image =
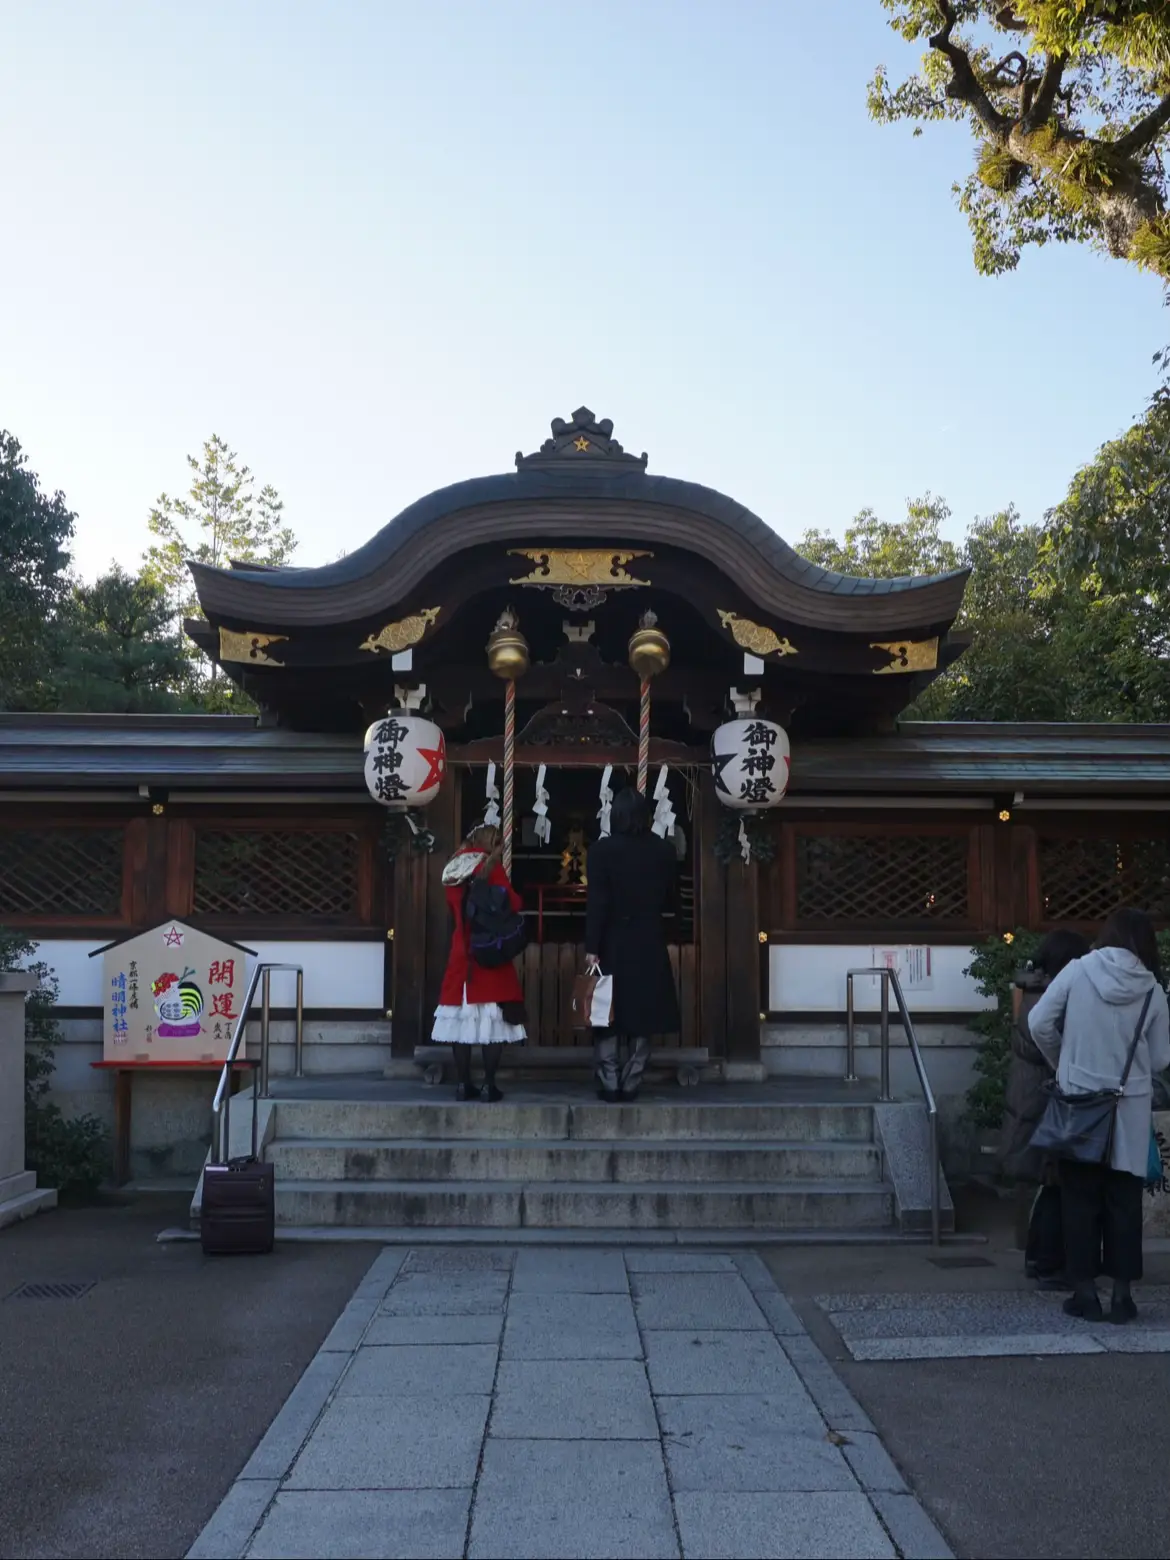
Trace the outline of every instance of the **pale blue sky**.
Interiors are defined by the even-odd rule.
[[[1150,356],[1168,334],[1157,282],[1087,253],[1048,247],[1001,280],[979,279],[949,185],[971,165],[967,137],[949,126],[920,137],[869,123],[864,88],[874,62],[908,68],[913,55],[887,28],[876,0],[595,0],[581,6],[520,0],[229,1],[3,0],[0,99],[7,232],[0,250],[0,424],[16,432],[47,487],[61,487],[79,516],[77,559],[84,573],[139,557],[154,496],[185,486],[184,455],[215,429],[282,495],[308,564],[357,546],[412,499],[451,481],[503,469],[544,439],[549,419],[587,403],[656,472],[702,481],[746,503],[792,541],[809,524],[840,529],[864,503],[895,519],[906,497],[930,489],[951,501],[954,529],[1012,500],[1037,519],[1096,446],[1132,421],[1152,384]]]

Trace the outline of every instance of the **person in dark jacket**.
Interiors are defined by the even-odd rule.
[[[1067,1287],[1064,1277],[1064,1248],[1058,1161],[1031,1146],[1031,1139],[1046,1106],[1045,1084],[1054,1072],[1030,1036],[1027,1019],[1049,983],[1068,963],[1089,953],[1089,941],[1073,930],[1056,930],[1044,936],[1027,968],[1016,977],[1013,995],[1013,1022],[1010,1035],[1011,1057],[1006,1083],[1004,1117],[1000,1145],[1000,1162],[1004,1171],[1016,1180],[1029,1205],[1024,1270],[1047,1290]]]
[[[611,807],[611,836],[599,838],[590,848],[587,861],[586,969],[613,976],[612,1028],[599,1032],[594,1044],[600,1097],[610,1101],[634,1099],[648,1060],[651,1035],[675,1033],[681,1028],[678,1001],[663,919],[664,913],[673,907],[676,895],[677,855],[673,844],[649,832],[650,810],[646,798],[630,787],[618,793]],[[621,1066],[620,1044],[627,1045],[627,1057]]]

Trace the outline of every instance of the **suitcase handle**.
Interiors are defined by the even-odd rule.
[[[251,1067],[253,1075],[251,1133],[251,1149],[250,1156],[245,1156],[243,1160],[235,1163],[257,1162],[258,1156],[258,1090],[259,1070],[256,1062],[243,1058],[243,1065]],[[230,1149],[230,1103],[232,1095],[230,1076],[224,1097],[223,1146],[221,1150],[226,1156]],[[232,1161],[226,1160],[230,1167]]]

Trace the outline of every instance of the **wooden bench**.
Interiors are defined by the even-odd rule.
[[[506,1047],[500,1070],[529,1069],[575,1069],[593,1072],[592,1048],[588,1045],[546,1046],[524,1044]],[[651,1051],[647,1069],[675,1070],[679,1085],[692,1086],[698,1083],[703,1068],[710,1064],[707,1047],[654,1047]],[[439,1085],[443,1080],[445,1066],[453,1064],[453,1047],[448,1044],[421,1044],[414,1048],[413,1058],[428,1085]],[[514,1061],[508,1056],[514,1050]]]

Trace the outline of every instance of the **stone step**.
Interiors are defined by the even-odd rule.
[[[634,1104],[502,1102],[492,1105],[479,1102],[457,1102],[448,1098],[429,1102],[410,1102],[280,1099],[276,1103],[275,1136],[281,1139],[321,1139],[349,1141],[421,1139],[434,1140],[585,1141],[594,1143],[625,1140],[678,1142],[704,1140],[779,1143],[813,1142],[870,1143],[873,1139],[873,1112],[869,1104],[805,1103],[683,1103],[639,1102]]]
[[[765,1184],[798,1180],[881,1181],[881,1151],[866,1143],[704,1141],[639,1143],[621,1141],[509,1142],[488,1139],[436,1142],[418,1140],[278,1139],[269,1144],[265,1155],[276,1167],[277,1176],[299,1180],[370,1182],[549,1182],[611,1184],[618,1183],[726,1183]]]
[[[276,1181],[276,1221],[283,1226],[360,1226],[445,1227],[456,1241],[461,1228],[807,1230],[857,1231],[890,1228],[893,1217],[892,1190],[887,1186],[845,1181],[789,1182],[782,1188],[765,1188],[753,1183],[729,1183],[702,1187],[671,1183],[633,1185],[505,1182],[390,1183],[316,1180],[286,1181]]]

